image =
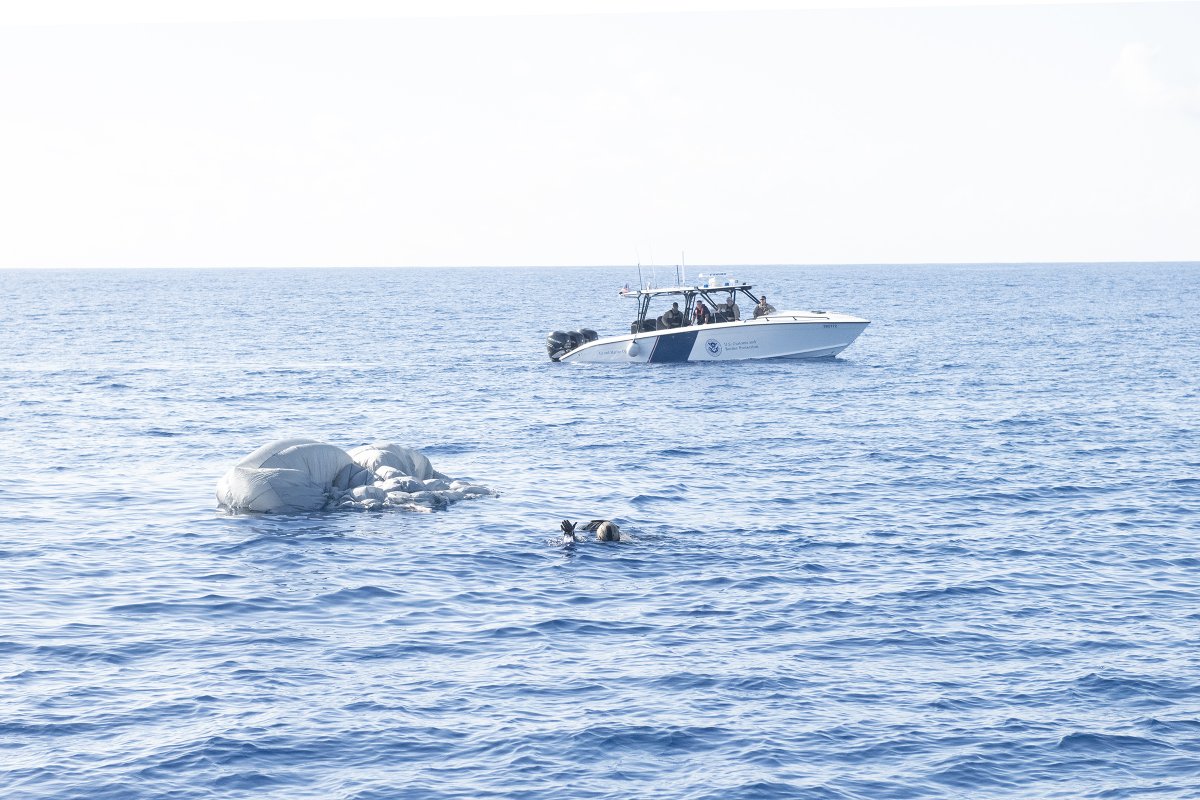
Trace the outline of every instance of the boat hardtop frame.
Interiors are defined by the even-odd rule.
[[[739,282],[716,286],[682,286],[655,288],[623,289],[618,293],[624,297],[635,298],[639,301],[638,316],[634,323],[637,330],[643,329],[651,301],[658,296],[681,296],[684,301],[682,328],[693,324],[694,301],[700,298],[715,315],[721,314],[719,309],[723,304],[714,301],[713,296],[720,295],[735,299],[739,293],[749,299],[753,305],[757,306],[758,300],[752,292],[753,285],[746,283]]]

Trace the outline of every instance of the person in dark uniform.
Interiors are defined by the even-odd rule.
[[[669,328],[681,327],[683,323],[683,316],[680,310],[677,302],[673,302],[671,309],[666,312],[663,316],[664,324]]]

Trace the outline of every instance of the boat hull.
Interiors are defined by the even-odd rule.
[[[778,358],[819,358],[835,356],[851,344],[870,323],[866,320],[842,314],[815,315],[810,312],[782,312],[758,319],[599,338],[562,356],[560,361],[576,363],[627,363],[631,362],[668,363]]]

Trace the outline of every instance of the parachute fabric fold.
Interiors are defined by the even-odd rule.
[[[351,463],[348,454],[339,448],[305,439],[287,439],[260,447],[225,473],[218,483],[217,498],[220,505],[233,509],[271,513],[290,513],[319,510],[330,500],[333,480],[339,471]]]
[[[268,513],[299,513],[326,509],[379,510],[388,506],[415,511],[431,511],[464,499],[494,495],[493,490],[464,481],[453,481],[434,469],[428,458],[416,450],[388,443],[377,443],[354,448],[350,451],[309,439],[279,440],[258,448],[227,471],[217,483],[217,499],[220,506],[229,510]]]

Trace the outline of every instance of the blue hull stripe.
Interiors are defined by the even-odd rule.
[[[697,337],[699,331],[687,331],[678,333],[663,335],[656,337],[655,345],[648,360],[651,363],[687,362]]]

